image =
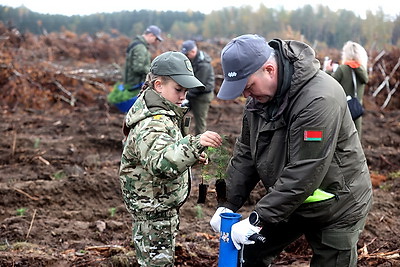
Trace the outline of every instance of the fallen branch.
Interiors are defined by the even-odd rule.
[[[375,91],[373,94],[373,97],[376,97],[379,92],[385,87],[386,84],[387,88],[389,86],[389,82],[388,82],[390,78],[391,77],[387,76],[385,78]]]
[[[61,83],[56,80],[54,80],[53,83],[63,92],[70,97],[70,100],[68,100],[64,97],[60,95],[60,98],[67,102],[68,103],[72,106],[75,106],[76,99],[75,98],[73,95],[73,94],[63,87]]]
[[[386,75],[386,76],[382,82],[377,88],[372,95],[375,97],[380,93],[382,89],[386,87],[388,91],[388,95],[384,103],[381,107],[380,109],[383,110],[388,104],[390,100],[392,95],[397,91],[397,88],[399,84],[399,81],[397,81],[393,89],[390,89],[390,85],[389,82],[392,77],[393,77],[397,70],[400,66],[400,58],[399,58],[396,64],[393,68],[389,75]],[[382,68],[380,64],[379,66],[381,71],[382,73]],[[385,75],[384,72],[383,75]]]
[[[377,238],[376,237],[372,239],[368,244],[364,244],[364,245],[360,250],[359,248],[359,252],[358,252],[360,256],[367,255],[368,255],[368,246],[375,242]]]
[[[382,50],[375,58],[372,65],[376,65],[374,64],[379,61],[384,54],[385,56],[386,51],[385,53],[385,50]]]
[[[362,255],[358,258],[365,258],[370,259],[368,258],[385,259],[396,259],[400,258],[400,250],[396,250],[394,251],[387,252],[375,253],[366,255]]]
[[[397,87],[399,86],[400,81],[397,81],[393,89],[388,92],[387,98],[386,98],[384,103],[381,107],[380,109],[383,110],[388,104],[393,94],[397,91]]]
[[[385,156],[381,154],[380,157],[381,160],[383,161],[387,164],[393,167],[397,167],[397,165],[390,162]]]
[[[15,187],[13,187],[14,190],[26,196],[31,199],[36,201],[40,199],[36,197],[34,197],[32,196],[22,190]]]
[[[46,165],[50,165],[50,162],[45,159],[41,156],[37,156],[37,160],[38,159]]]
[[[106,86],[102,83],[94,81],[91,80],[84,77],[79,76],[75,75],[69,75],[65,73],[63,73],[64,76],[69,78],[78,80],[85,83],[88,83],[101,88],[102,90],[107,92],[108,90]]]
[[[392,70],[389,76],[391,77],[395,74],[397,70],[400,66],[400,59],[399,57],[398,61],[395,66]]]
[[[85,250],[93,250],[98,251],[100,252],[105,251],[115,248],[125,249],[124,248],[123,246],[115,245],[105,245],[103,246],[93,246],[85,247]]]
[[[35,209],[33,214],[29,229],[28,230],[28,234],[27,232],[26,238],[28,238],[32,228],[34,219],[35,219],[36,211],[38,210]]]
[[[17,133],[18,132],[14,131],[13,135],[12,150],[11,155],[14,156],[16,148],[16,145]]]

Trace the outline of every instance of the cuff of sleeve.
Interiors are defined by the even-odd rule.
[[[190,140],[190,144],[195,150],[196,156],[199,157],[202,152],[207,148],[203,146],[202,146],[200,142],[200,135],[196,135],[198,136],[191,136]]]

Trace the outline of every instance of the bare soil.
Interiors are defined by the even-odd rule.
[[[123,204],[118,174],[122,145],[121,127],[124,116],[114,107],[107,104],[106,97],[119,72],[115,65],[123,65],[125,49],[130,39],[122,36],[113,38],[104,34],[78,36],[72,32],[54,33],[45,36],[21,35],[14,29],[9,29],[0,24],[0,166],[0,266],[136,266],[135,253],[131,245],[131,219]],[[359,241],[359,266],[400,266],[400,213],[399,209],[400,189],[400,96],[394,93],[388,106],[384,110],[380,109],[388,93],[384,90],[374,98],[370,96],[384,79],[383,72],[390,73],[397,60],[400,50],[395,50],[396,54],[387,54],[375,62],[382,66],[370,75],[371,81],[364,100],[366,111],[363,122],[363,145],[370,169],[374,190],[374,203],[365,228]],[[218,266],[219,236],[210,229],[209,221],[217,206],[214,180],[209,181],[209,188],[205,204],[198,204],[199,167],[195,167],[191,195],[181,209],[181,221],[176,250],[176,266]],[[243,101],[228,102],[213,100],[208,119],[208,128],[227,136],[232,146],[240,131]],[[276,259],[274,266],[308,266],[311,251],[304,239],[300,239],[292,244]],[[211,54],[219,83],[222,71],[218,59],[222,44],[214,45],[204,43],[200,46]],[[239,212],[246,217],[264,191],[260,186],[253,192],[246,204]],[[167,39],[157,51],[153,50],[154,55],[167,50],[177,50],[179,43]],[[397,78],[392,77],[390,84],[394,85]]]
[[[117,174],[122,146],[121,122],[124,116],[100,98],[98,105],[60,110],[56,113],[27,109],[18,112],[2,109],[0,124],[0,195],[0,266],[118,266],[135,265],[135,254],[130,244],[130,229],[131,219],[124,206]],[[364,118],[365,126],[363,144],[374,179],[382,179],[387,181],[375,181],[374,205],[359,243],[360,253],[358,266],[394,266],[400,264],[399,254],[400,235],[399,188],[399,112],[395,111],[385,114],[368,111]],[[194,169],[195,177],[190,198],[181,210],[180,233],[177,240],[177,266],[217,266],[219,245],[218,235],[212,232],[208,222],[216,208],[215,186],[211,180],[206,204],[197,204],[199,177]],[[214,101],[209,113],[209,128],[226,135],[233,140],[239,133],[242,103],[225,103]],[[311,253],[305,241],[301,239],[286,250],[276,261],[275,266],[306,266]],[[244,208],[239,211],[245,217],[262,193],[260,189],[255,191]],[[392,172],[397,171],[397,175],[388,179],[386,169]]]

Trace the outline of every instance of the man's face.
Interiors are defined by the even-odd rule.
[[[274,96],[277,90],[277,71],[276,67],[271,64],[267,64],[253,74],[249,76],[248,81],[242,94],[246,98],[250,96],[257,100],[258,102],[265,103],[269,102]]]
[[[193,59],[195,58],[197,53],[197,49],[193,49],[189,51],[186,55],[189,59]]]
[[[157,37],[156,35],[152,34],[151,38],[149,43],[154,46],[156,46],[161,42]]]

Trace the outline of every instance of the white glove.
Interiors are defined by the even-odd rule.
[[[231,231],[231,235],[232,241],[236,249],[239,250],[241,249],[241,244],[247,245],[250,244],[254,244],[255,242],[248,239],[251,235],[255,234],[260,232],[261,228],[251,225],[248,218],[245,219],[232,225]]]
[[[228,208],[223,207],[219,207],[216,211],[212,218],[211,217],[210,224],[212,228],[215,232],[220,232],[221,223],[221,219],[220,214],[223,213],[233,213],[233,211]]]

